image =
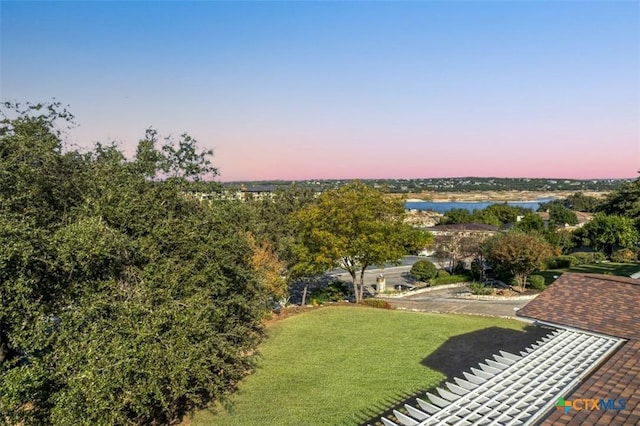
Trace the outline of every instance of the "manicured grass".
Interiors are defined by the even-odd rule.
[[[538,272],[536,274],[545,277],[545,284],[549,285],[551,283],[555,280],[554,276],[558,276],[565,272],[604,274],[611,275],[628,277],[636,272],[640,271],[640,263],[636,262],[632,263],[602,262],[598,263],[582,265],[569,268],[554,269]]]
[[[191,426],[202,425],[324,425],[358,424],[375,418],[388,408],[418,391],[422,392],[437,386],[446,376],[459,368],[465,370],[480,361],[475,359],[487,351],[494,353],[519,337],[524,336],[530,339],[534,333],[524,333],[525,324],[517,321],[474,316],[444,315],[385,310],[365,307],[344,306],[319,308],[278,321],[268,328],[268,340],[261,346],[259,368],[241,383],[239,391],[231,397],[226,407],[218,407],[215,414],[207,410],[198,413],[190,421]]]

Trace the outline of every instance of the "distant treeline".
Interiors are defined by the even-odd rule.
[[[365,184],[376,188],[385,189],[392,193],[446,192],[503,191],[511,190],[524,191],[609,191],[614,190],[634,179],[596,179],[586,180],[539,178],[497,178],[463,177],[461,178],[391,179],[376,179],[360,180]],[[341,187],[351,181],[344,180],[264,181],[230,182],[221,184],[226,190],[242,190],[250,192],[272,192],[295,184],[301,187],[313,189],[320,192]]]

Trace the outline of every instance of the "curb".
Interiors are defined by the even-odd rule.
[[[395,293],[375,295],[375,298],[379,298],[382,299],[386,298],[395,299],[417,294],[426,293],[437,290],[440,290],[463,287],[468,285],[470,283],[464,282],[460,283],[456,283],[422,288],[417,290],[413,290]]]

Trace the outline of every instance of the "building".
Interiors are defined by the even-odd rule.
[[[565,273],[542,293],[517,312],[518,316],[532,320],[538,325],[549,330],[548,335],[516,355],[496,349],[496,355],[428,394],[424,399],[418,398],[416,407],[406,404],[403,409],[393,410],[394,419],[380,418],[384,426],[466,425],[640,425],[640,317],[637,310],[640,305],[640,281],[630,278],[602,275]]]
[[[569,274],[565,273],[545,291],[519,311],[516,315],[563,327],[570,327],[592,333],[596,333],[622,340],[620,347],[608,358],[598,365],[593,372],[563,396],[566,401],[574,401],[582,399],[625,400],[625,409],[598,410],[586,408],[579,410],[551,410],[540,424],[585,425],[597,424],[616,425],[640,425],[640,280],[614,276],[590,274]]]

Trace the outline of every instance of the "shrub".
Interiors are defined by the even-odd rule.
[[[546,288],[545,281],[544,277],[540,275],[531,275],[529,278],[529,284],[532,289],[539,290],[543,290]]]
[[[547,269],[554,269],[569,268],[578,264],[578,260],[574,256],[570,255],[564,255],[562,256],[557,256],[549,259],[546,263]]]
[[[606,256],[600,252],[577,252],[570,255],[575,258],[575,265],[579,265],[602,262],[606,260]]]
[[[426,282],[436,277],[438,271],[435,265],[431,262],[427,260],[420,260],[414,264],[411,269],[411,274],[416,280]]]
[[[447,271],[443,269],[439,269],[437,275],[438,278],[443,277],[449,277],[451,274]]]
[[[584,252],[577,252],[579,253],[574,253],[570,256],[573,256],[576,260],[576,265],[582,265],[586,264],[593,263],[593,257],[592,253]]]
[[[390,309],[392,308],[390,304],[386,301],[378,299],[365,299],[360,302],[360,304],[376,308],[386,309]]]
[[[621,249],[616,251],[612,253],[611,259],[613,262],[628,263],[636,260],[636,254],[634,250],[628,249]]]
[[[489,295],[493,294],[493,288],[484,285],[480,283],[473,283],[469,285],[472,294],[477,295]]]
[[[309,296],[313,305],[341,301],[349,298],[351,293],[347,284],[341,281],[333,281],[323,287],[316,288],[311,291]]]

